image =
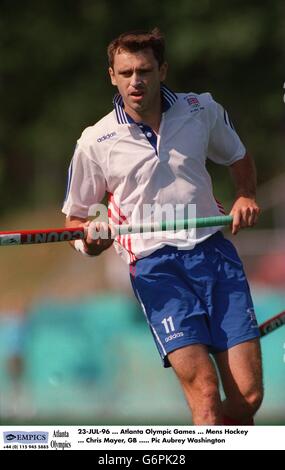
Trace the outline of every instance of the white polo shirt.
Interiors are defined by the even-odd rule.
[[[224,212],[222,206],[214,197],[211,180],[206,168],[207,158],[219,164],[230,165],[245,156],[245,148],[234,129],[227,113],[208,93],[199,94],[191,93],[174,93],[162,84],[163,115],[157,136],[151,128],[143,123],[135,123],[132,118],[125,113],[121,95],[116,95],[114,99],[115,109],[94,125],[85,129],[77,144],[69,169],[67,191],[63,211],[68,216],[87,217],[91,206],[101,201],[107,191],[110,222],[117,223],[126,223],[137,224],[153,221],[153,209],[149,213],[143,208],[169,205],[179,207],[196,204],[196,217],[217,216]],[[137,234],[120,236],[116,238],[114,245],[118,253],[129,263],[146,256],[165,245],[173,245],[185,250],[204,240],[218,230],[218,227],[213,227],[172,232],[160,232],[147,237]]]

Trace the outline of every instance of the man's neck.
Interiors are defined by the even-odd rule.
[[[157,134],[158,134],[161,120],[161,113],[160,113],[155,116],[153,114],[149,116],[145,115],[146,116],[141,116],[140,122],[142,122],[147,125]]]

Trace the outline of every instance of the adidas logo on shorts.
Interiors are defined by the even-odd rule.
[[[184,336],[184,333],[182,332],[177,332],[179,333],[175,333],[165,338],[165,342],[168,342],[176,338]]]

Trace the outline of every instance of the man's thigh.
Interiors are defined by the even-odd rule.
[[[216,372],[211,358],[209,354],[207,346],[200,344],[193,344],[174,350],[168,354],[168,359],[177,376],[181,381],[190,383],[198,380],[211,379],[216,382],[217,378]]]
[[[241,395],[245,396],[252,391],[262,391],[262,362],[261,357],[260,342],[258,338],[256,338],[236,345],[226,351],[215,354],[215,358],[220,374],[225,394],[229,398]]]

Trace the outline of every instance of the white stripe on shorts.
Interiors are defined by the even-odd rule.
[[[164,355],[166,356],[167,354],[166,350],[165,350],[163,345],[154,327],[151,325],[149,320],[147,316],[145,307],[137,290],[136,291],[137,295],[140,303],[142,307],[143,311],[144,314],[147,322],[149,326],[152,330],[161,348]]]

